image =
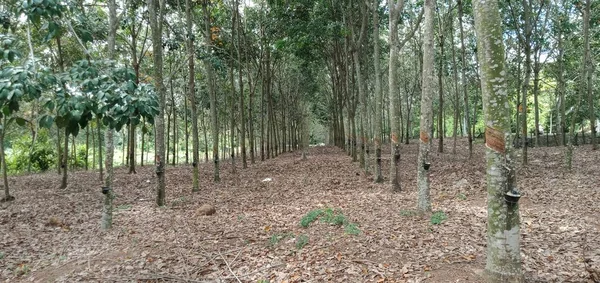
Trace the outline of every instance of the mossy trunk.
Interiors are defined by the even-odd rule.
[[[395,1],[389,1],[388,4],[390,12],[389,31],[390,29],[390,49],[388,67],[388,75],[389,97],[390,101],[389,106],[390,122],[390,142],[391,150],[390,173],[390,183],[393,191],[398,193],[401,189],[399,169],[400,153],[400,139],[402,135],[400,127],[395,121],[399,120],[398,113],[400,112],[395,108],[400,105],[399,100],[400,96],[397,92],[397,66],[396,66],[398,50],[397,43],[398,45],[398,20],[400,13],[400,4]]]
[[[195,93],[195,59],[194,36],[188,36],[186,41],[187,47],[188,57],[188,93],[187,95],[190,102],[192,126],[192,158],[193,184],[192,191],[195,192],[199,191],[199,139],[197,107]],[[193,27],[192,10],[192,0],[186,0],[185,3],[186,23],[186,27],[188,34],[192,34]]]
[[[381,87],[380,59],[379,36],[379,15],[378,13],[379,1],[375,0],[373,7],[373,29],[374,53],[373,57],[375,77],[374,93],[376,102],[375,105],[375,131],[374,140],[376,165],[375,166],[375,182],[379,183],[383,182],[382,169],[381,150],[382,124],[383,97]]]
[[[429,161],[429,154],[431,146],[433,117],[432,104],[432,99],[435,91],[434,64],[434,46],[433,42],[434,34],[434,29],[435,5],[434,0],[425,0],[423,50],[423,67],[422,80],[423,84],[422,89],[421,102],[419,152],[417,167],[418,174],[417,178],[418,192],[418,199],[417,206],[420,211],[431,211],[429,174],[428,174],[430,162]]]
[[[489,282],[523,282],[520,254],[520,238],[519,211],[517,203],[510,203],[505,200],[505,194],[510,191],[516,190],[516,181],[510,140],[510,106],[508,96],[504,58],[504,47],[502,41],[502,29],[501,20],[497,1],[490,1],[478,0],[474,1],[475,21],[478,45],[478,56],[480,64],[481,84],[486,131],[487,195],[487,205],[488,209],[486,274]]]
[[[155,87],[158,93],[159,105],[159,113],[155,121],[155,162],[156,168],[155,172],[157,176],[157,191],[156,202],[158,206],[165,206],[165,163],[164,159],[165,155],[164,119],[165,111],[165,107],[166,91],[163,80],[163,54],[162,39],[163,17],[166,4],[164,0],[148,0],[149,17],[152,37],[153,54],[154,74]]]

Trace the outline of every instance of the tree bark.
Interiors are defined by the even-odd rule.
[[[376,100],[375,105],[375,133],[374,138],[376,163],[375,174],[375,182],[379,183],[383,182],[381,152],[381,136],[383,135],[382,130],[382,122],[383,96],[381,88],[380,60],[379,39],[379,16],[378,12],[379,6],[379,0],[375,0],[372,7],[373,11],[373,26],[374,30],[373,34],[374,48],[374,67],[375,85],[374,87],[375,91],[374,95]]]
[[[400,153],[400,143],[399,139],[402,135],[399,126],[396,122],[399,118],[396,109],[399,105],[400,96],[397,92],[397,85],[396,81],[397,77],[397,67],[396,65],[398,53],[398,20],[404,4],[404,0],[397,1],[388,1],[388,4],[390,12],[389,29],[390,33],[390,49],[388,67],[389,104],[390,124],[390,144],[391,148],[390,177],[390,183],[393,191],[398,193],[401,189],[399,169]]]
[[[165,102],[166,90],[163,81],[163,54],[162,39],[163,17],[166,5],[165,0],[148,0],[149,17],[152,35],[154,73],[155,87],[158,93],[159,101],[159,114],[156,118],[155,123],[155,156],[157,181],[157,195],[156,202],[159,207],[165,205],[165,164],[164,159],[165,153],[164,126]]]
[[[487,249],[486,272],[488,276],[488,282],[523,282],[524,278],[521,271],[519,214],[518,204],[505,202],[505,194],[516,189],[516,180],[510,140],[510,109],[506,84],[506,73],[504,67],[504,47],[502,41],[503,34],[500,15],[497,1],[490,1],[478,0],[474,1],[475,21],[478,44],[478,55],[481,66],[481,86],[482,90],[486,131],[487,193],[488,220],[487,229]]]
[[[192,0],[185,0],[186,27],[187,31],[187,38],[186,42],[187,46],[188,57],[188,98],[190,102],[192,126],[192,158],[193,184],[192,191],[195,192],[199,191],[199,140],[197,106],[195,92],[195,52],[193,30],[192,5]]]
[[[590,22],[591,4],[591,0],[586,0],[585,4],[583,22],[584,44],[584,60],[583,62],[585,70],[585,84],[581,84],[586,87],[588,102],[588,110],[590,123],[591,133],[590,141],[591,141],[593,151],[598,149],[596,137],[596,115],[594,109],[595,100],[594,98],[592,80],[592,74],[594,70],[594,66],[591,58],[590,43]]]
[[[421,107],[420,122],[420,136],[418,162],[417,166],[418,176],[418,199],[417,206],[420,211],[431,211],[429,175],[428,174],[430,164],[429,159],[429,153],[431,146],[433,113],[432,98],[434,94],[434,47],[433,43],[434,33],[434,25],[433,21],[435,10],[434,0],[425,0],[425,9],[423,45],[423,63]]]
[[[214,171],[213,178],[214,182],[220,182],[219,165],[219,127],[217,117],[217,101],[216,97],[214,72],[212,64],[210,60],[206,59],[204,62],[207,75],[207,81],[209,93],[210,107],[211,131],[211,135],[213,142],[212,146],[214,167]],[[211,17],[209,9],[210,1],[208,0],[203,0],[203,5],[202,5],[205,21],[206,42],[207,54],[212,54],[212,44],[213,44],[211,28]]]
[[[462,64],[461,73],[461,84],[463,92],[464,116],[465,123],[465,127],[467,134],[468,139],[469,155],[469,159],[473,158],[472,157],[472,137],[470,129],[470,125],[468,93],[466,74],[467,70],[466,63],[466,47],[464,41],[463,15],[463,5],[462,0],[457,0],[458,4],[458,15],[460,32],[461,50],[461,66]]]

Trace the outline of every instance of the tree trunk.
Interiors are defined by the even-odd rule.
[[[212,64],[210,60],[206,59],[204,62],[207,75],[207,81],[209,93],[210,107],[211,131],[211,135],[213,140],[213,144],[212,148],[213,152],[214,169],[213,182],[220,182],[219,165],[219,128],[217,118],[217,101],[216,97],[214,72]],[[212,54],[212,44],[211,17],[209,7],[210,1],[204,0],[202,6],[205,19],[205,31],[208,38],[206,39],[207,43],[206,47],[207,49],[207,54]]]
[[[238,80],[240,92],[239,99],[240,123],[240,132],[241,154],[243,169],[247,168],[246,141],[246,122],[245,111],[244,96],[243,69],[242,58],[240,50],[242,45],[241,34],[240,22],[241,22],[239,10],[239,4],[238,0],[235,0],[234,5],[236,19],[234,28],[237,32],[237,38],[238,48],[236,49],[237,53],[237,58],[239,62],[238,69]]]
[[[453,111],[454,115],[453,124],[453,143],[452,154],[456,155],[457,140],[459,124],[459,115],[460,111],[459,102],[458,76],[457,68],[458,68],[456,57],[456,50],[455,45],[452,41],[451,47],[452,57],[452,65],[454,85],[454,107]],[[454,38],[454,23],[452,18],[450,18],[450,24],[451,38]]]
[[[464,41],[463,15],[463,5],[462,0],[458,0],[458,15],[460,32],[461,50],[461,62],[462,66],[461,73],[461,82],[463,93],[464,109],[464,113],[465,127],[467,134],[468,138],[469,154],[469,159],[473,158],[472,157],[472,135],[470,129],[470,122],[468,94],[466,74],[467,70],[466,63],[466,47]]]
[[[439,100],[438,119],[437,123],[438,139],[438,152],[443,153],[444,151],[444,135],[445,135],[443,119],[444,117],[444,107],[443,84],[444,60],[444,42],[445,40],[442,28],[440,28],[439,42],[440,50],[440,61],[438,73],[438,88]],[[439,25],[443,25],[441,18]]]
[[[383,182],[382,170],[381,149],[382,123],[383,96],[381,88],[380,60],[379,39],[379,15],[378,11],[379,5],[379,0],[375,0],[373,4],[373,26],[374,30],[373,34],[374,38],[374,55],[373,62],[374,60],[375,91],[374,95],[376,100],[375,107],[375,133],[374,138],[376,163],[375,174],[375,182],[379,183]]]
[[[474,2],[475,20],[478,44],[478,54],[481,65],[481,85],[484,104],[484,111],[486,130],[486,148],[488,205],[487,246],[486,272],[488,276],[488,282],[524,282],[521,267],[519,235],[520,237],[518,204],[505,201],[505,194],[516,189],[516,179],[510,144],[510,111],[506,83],[506,74],[504,68],[504,48],[502,38],[501,20],[497,2],[491,1],[478,0]]]
[[[558,13],[557,42],[557,49],[558,54],[557,61],[557,86],[556,90],[558,98],[558,108],[559,115],[557,115],[557,121],[558,145],[562,146],[566,144],[566,114],[565,91],[564,68],[564,58],[563,35],[562,29],[563,23],[563,13]]]
[[[69,134],[67,128],[64,129],[65,134],[65,138],[64,142],[63,153],[62,165],[63,167],[61,184],[60,189],[66,189],[67,185],[68,175],[68,156],[69,152],[68,148],[69,140]]]
[[[433,0],[425,0],[424,36],[423,39],[423,72],[422,79],[423,83],[421,101],[420,130],[420,136],[418,162],[417,166],[418,176],[418,209],[421,211],[431,211],[429,176],[428,173],[430,164],[429,159],[429,153],[431,145],[433,116],[432,107],[432,99],[434,92],[434,47],[433,43],[434,31],[434,26],[433,22],[435,5]]]
[[[396,65],[397,59],[398,49],[397,45],[398,41],[398,21],[403,3],[404,0],[400,0],[399,2],[393,1],[388,1],[388,4],[390,12],[389,29],[390,33],[390,49],[388,67],[389,103],[390,125],[390,144],[391,148],[390,177],[390,183],[393,191],[398,193],[401,189],[399,169],[400,153],[400,146],[399,139],[401,136],[399,126],[396,122],[398,119],[398,111],[396,111],[396,106],[398,108],[400,96],[397,92],[397,87],[396,83],[397,75],[397,69]]]
[[[101,229],[110,229],[112,226],[112,212],[114,195],[112,187],[112,183],[114,176],[113,167],[114,145],[114,130],[107,126],[106,133],[106,169],[107,173],[104,182],[104,187],[102,191],[105,195],[101,225]],[[109,25],[107,53],[109,59],[115,59],[115,49],[116,33],[118,26],[116,10],[117,6],[115,0],[108,0],[109,12]]]
[[[98,146],[98,159],[99,171],[99,175],[100,181],[104,181],[102,154],[102,143],[101,124],[101,120],[98,116],[96,119],[97,128]]]
[[[2,119],[4,120],[0,128],[0,165],[2,168],[2,173],[4,189],[4,198],[2,198],[2,202],[9,201],[11,201],[15,199],[14,197],[10,195],[8,180],[7,173],[7,168],[5,152],[4,145],[4,141],[6,120],[6,116]]]
[[[163,17],[165,9],[165,0],[148,0],[149,17],[152,34],[154,74],[155,87],[158,93],[159,103],[159,114],[156,118],[155,125],[155,156],[157,181],[157,195],[156,202],[159,207],[165,205],[165,165],[164,158],[165,154],[164,125],[165,103],[166,90],[163,81],[163,58],[162,37]]]
[[[591,57],[590,44],[590,22],[591,4],[591,0],[586,0],[585,4],[583,24],[584,42],[584,59],[583,63],[585,70],[585,83],[581,85],[586,87],[589,108],[588,110],[590,123],[591,133],[590,141],[592,145],[592,150],[597,150],[598,148],[596,137],[596,115],[594,111],[594,106],[595,102],[594,98],[592,80],[592,74],[595,68],[592,61]]]
[[[199,142],[197,106],[195,92],[195,52],[194,37],[192,36],[193,29],[192,6],[192,0],[185,0],[186,27],[188,35],[186,40],[188,56],[189,56],[188,61],[188,98],[190,102],[191,109],[192,131],[192,156],[193,184],[192,191],[195,192],[199,191]],[[186,138],[186,145],[187,143],[187,136]],[[186,158],[187,160],[187,153]]]
[[[523,44],[525,56],[525,78],[523,82],[522,89],[522,107],[523,111],[522,116],[522,161],[523,165],[527,165],[528,161],[527,147],[528,149],[527,136],[528,133],[527,128],[527,97],[530,80],[531,72],[531,36],[532,32],[531,13],[531,3],[527,0],[523,0],[524,18],[524,40]]]

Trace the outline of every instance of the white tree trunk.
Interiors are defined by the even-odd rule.
[[[483,98],[484,117],[486,128],[487,198],[488,215],[487,234],[487,248],[486,271],[488,278],[488,282],[522,282],[523,278],[521,269],[520,248],[520,232],[518,203],[510,203],[505,200],[505,193],[515,191],[516,181],[510,140],[510,107],[506,83],[506,73],[504,67],[504,46],[502,40],[502,25],[497,1],[474,0],[475,21],[478,45],[478,56],[481,67],[481,86]]]

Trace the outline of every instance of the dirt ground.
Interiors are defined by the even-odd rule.
[[[108,232],[100,229],[102,204],[101,183],[96,172],[76,172],[69,175],[70,184],[66,190],[59,190],[60,176],[50,173],[9,178],[16,201],[0,204],[0,281],[7,282],[483,282],[482,271],[485,267],[486,193],[485,187],[484,146],[477,143],[473,160],[466,160],[465,140],[460,141],[457,155],[453,156],[451,139],[444,154],[432,153],[431,180],[433,211],[443,211],[447,219],[437,226],[431,223],[430,215],[416,215],[416,144],[403,145],[401,159],[402,193],[391,193],[389,184],[376,184],[342,150],[331,147],[312,147],[307,161],[302,161],[297,151],[241,169],[238,162],[238,174],[232,175],[230,164],[222,163],[222,182],[213,184],[211,164],[201,164],[201,189],[199,193],[191,193],[191,165],[167,168],[167,207],[157,207],[154,203],[156,182],[152,167],[139,168],[137,175],[128,175],[124,168],[116,171],[114,228]],[[600,152],[587,147],[576,148],[573,172],[566,172],[562,167],[562,148],[534,148],[529,151],[530,165],[518,169],[518,183],[523,195],[521,202],[521,239],[523,267],[527,282],[593,282],[593,275],[600,267]],[[342,213],[348,221],[355,224],[361,233],[317,220],[304,229],[299,223],[309,211],[329,208]],[[217,213],[210,216],[200,215],[197,210],[203,204],[215,205]],[[384,155],[384,176],[389,171],[389,148]]]

